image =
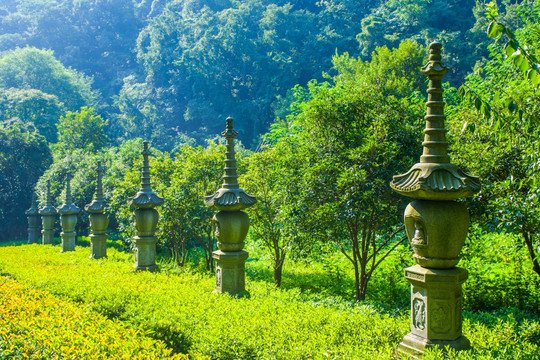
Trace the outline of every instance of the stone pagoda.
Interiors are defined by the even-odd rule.
[[[133,242],[135,246],[135,260],[134,270],[141,270],[156,271],[159,267],[155,264],[156,252],[156,245],[157,239],[155,235],[156,228],[159,217],[159,212],[153,208],[164,203],[164,200],[156,195],[151,188],[149,160],[150,153],[148,140],[143,142],[144,148],[142,152],[143,158],[143,162],[141,178],[141,187],[137,194],[128,200],[128,204],[135,208],[134,214],[136,234],[133,238]]]
[[[89,258],[98,259],[106,257],[106,251],[108,235],[107,234],[107,228],[109,223],[109,219],[105,211],[107,204],[103,194],[102,178],[103,178],[104,169],[101,164],[101,160],[97,160],[97,168],[95,169],[97,174],[95,191],[93,199],[91,203],[85,205],[85,209],[89,214],[91,232],[90,236],[91,246],[91,254]]]
[[[421,357],[426,348],[436,346],[448,346],[459,350],[470,348],[470,341],[462,335],[462,285],[468,277],[468,270],[456,266],[459,260],[459,255],[468,231],[469,221],[469,214],[465,205],[454,200],[471,196],[481,188],[478,178],[469,175],[450,162],[447,150],[442,80],[448,69],[441,62],[441,43],[435,42],[429,45],[429,61],[422,69],[423,74],[429,77],[429,81],[425,135],[420,162],[416,164],[405,174],[394,176],[391,186],[397,193],[416,199],[406,207],[404,215],[405,226],[408,238],[414,251],[414,258],[417,265],[405,269],[405,277],[411,284],[411,331],[399,345],[398,352],[417,358]]]
[[[61,236],[61,244],[62,248],[60,252],[75,251],[75,243],[76,235],[75,226],[76,226],[80,209],[73,203],[71,194],[70,183],[72,179],[72,175],[68,175],[66,179],[66,186],[65,201],[57,211],[60,215],[60,220],[62,229]]]
[[[27,215],[28,225],[28,244],[39,243],[40,233],[41,228],[40,223],[41,222],[38,207],[37,195],[33,192],[32,197],[31,207],[24,213]]]
[[[39,213],[42,217],[42,223],[43,227],[42,232],[42,244],[54,244],[54,227],[56,219],[57,211],[53,205],[53,201],[50,190],[50,181],[47,181],[46,190],[46,202],[45,206],[39,209]]]
[[[240,296],[248,295],[245,289],[245,262],[248,257],[248,253],[243,251],[245,238],[249,228],[249,216],[242,210],[256,203],[256,198],[245,193],[239,186],[237,176],[234,139],[238,134],[233,128],[233,119],[229,117],[226,121],[226,128],[222,135],[227,139],[226,156],[222,187],[213,194],[205,197],[205,205],[219,211],[212,219],[217,243],[218,250],[213,253],[213,257],[216,261],[216,292]]]

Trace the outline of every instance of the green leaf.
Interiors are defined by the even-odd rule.
[[[532,84],[537,85],[540,83],[540,77],[537,70],[535,70],[531,68],[527,72],[527,78]]]
[[[507,57],[510,57],[516,54],[516,52],[519,52],[519,50],[516,51],[515,47],[513,46],[513,42],[511,41],[509,41],[505,46],[504,50]]]
[[[519,69],[523,72],[525,72],[530,68],[529,65],[528,61],[525,59],[523,59],[520,64]]]
[[[499,23],[495,20],[494,20],[489,24],[487,32],[489,37],[493,38],[497,38],[506,30],[505,26]]]
[[[514,58],[513,56],[513,63],[516,68],[520,68],[522,62],[525,60],[521,54],[517,54]]]
[[[476,97],[474,101],[474,105],[477,110],[481,110],[480,109],[482,105],[482,102],[480,98]]]

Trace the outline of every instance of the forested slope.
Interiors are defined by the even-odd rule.
[[[20,69],[17,73],[1,71],[0,89],[4,95],[0,107],[11,107],[9,99],[23,91],[38,90],[43,93],[32,94],[32,102],[39,102],[48,96],[57,96],[67,110],[76,110],[61,94],[26,80],[35,76],[47,82],[47,71],[25,69],[42,60],[12,53],[13,49],[31,47],[54,52],[46,54],[86,79],[83,88],[91,85],[96,94],[82,105],[96,107],[110,122],[109,136],[113,142],[138,137],[150,138],[160,150],[171,150],[178,141],[177,136],[183,134],[201,141],[218,133],[222,119],[230,114],[235,117],[244,142],[249,147],[257,147],[259,135],[265,133],[276,115],[286,115],[291,98],[291,88],[298,84],[304,86],[312,79],[322,80],[323,73],[332,70],[331,58],[337,52],[369,59],[376,46],[397,47],[402,40],[412,39],[423,45],[437,38],[445,45],[447,62],[453,69],[450,79],[457,86],[478,60],[486,55],[483,6],[472,0],[450,0],[364,1],[342,0],[289,2],[281,0],[270,1],[196,0],[84,0],[80,1],[38,0],[14,0],[0,3],[0,49],[3,62]],[[3,110],[1,120],[18,115]],[[40,109],[35,116],[47,115],[48,111]],[[58,92],[66,87],[57,86]]]

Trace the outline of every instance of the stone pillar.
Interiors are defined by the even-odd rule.
[[[65,201],[58,210],[58,212],[60,215],[60,220],[62,229],[61,236],[61,252],[75,251],[75,246],[76,234],[75,227],[77,223],[78,218],[77,218],[80,211],[78,207],[72,202],[72,198],[71,193],[70,184],[72,177],[71,175],[68,175],[66,181],[66,188]]]
[[[85,209],[89,214],[91,232],[90,236],[91,246],[91,253],[90,258],[95,259],[99,259],[107,256],[106,253],[107,242],[108,236],[106,232],[109,223],[109,219],[105,211],[107,204],[103,194],[102,180],[104,169],[101,165],[101,161],[98,160],[96,171],[97,172],[96,185],[93,201],[85,206]]]
[[[41,221],[38,208],[38,204],[37,197],[35,193],[33,193],[31,207],[24,213],[27,215],[28,223],[28,244],[39,243],[40,233],[41,227],[40,225]]]
[[[390,186],[398,193],[416,199],[407,206],[404,216],[406,232],[414,252],[414,259],[418,265],[405,269],[405,277],[411,284],[411,331],[398,347],[398,352],[419,359],[427,348],[435,346],[443,347],[448,346],[458,350],[470,348],[470,341],[462,335],[462,284],[466,281],[468,274],[467,270],[456,266],[459,260],[459,255],[467,234],[469,223],[469,213],[464,204],[453,201],[459,198],[471,196],[481,188],[477,178],[467,174],[450,162],[447,149],[442,82],[442,77],[449,71],[441,62],[441,43],[435,42],[430,45],[430,54],[428,63],[422,68],[422,72],[429,77],[429,81],[425,136],[420,163],[416,164],[405,174],[395,176]]]
[[[143,157],[143,162],[141,178],[141,187],[137,194],[128,200],[128,205],[135,207],[134,215],[136,234],[133,238],[133,242],[135,246],[135,261],[134,270],[141,270],[156,271],[159,267],[155,264],[156,252],[156,245],[157,239],[155,235],[156,228],[159,217],[159,213],[153,207],[163,204],[164,200],[156,195],[151,189],[150,178],[149,158],[150,152],[148,147],[149,143],[145,141],[142,153]]]
[[[57,212],[53,205],[53,200],[50,191],[50,181],[47,181],[46,189],[46,205],[40,209],[39,208],[39,213],[42,217],[42,223],[43,227],[42,231],[42,244],[54,244],[54,228],[56,217]]]
[[[213,222],[218,250],[213,253],[213,257],[216,261],[216,292],[240,296],[249,296],[245,288],[245,262],[248,257],[248,253],[243,251],[244,241],[249,229],[249,216],[241,210],[255,204],[256,198],[245,193],[239,186],[237,179],[237,174],[234,145],[234,140],[238,133],[233,130],[233,119],[229,117],[226,121],[226,130],[221,134],[227,139],[227,149],[222,187],[214,194],[205,197],[205,205],[220,211],[213,216]]]

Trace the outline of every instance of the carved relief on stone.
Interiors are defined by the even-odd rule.
[[[431,305],[430,314],[431,318],[430,325],[430,329],[435,332],[440,333],[448,333],[451,329],[451,317],[452,315],[448,303],[445,301],[432,300]]]
[[[423,246],[427,245],[427,241],[426,238],[423,224],[418,220],[417,219],[414,223],[415,231],[414,236],[411,240],[411,244],[418,246],[424,245]]]
[[[214,234],[216,238],[219,242],[220,236],[220,225],[218,220],[214,217],[212,220],[213,230],[214,228]]]
[[[221,287],[221,279],[222,277],[221,272],[221,268],[217,267],[219,268],[216,268],[216,287],[219,288]]]
[[[414,299],[412,308],[413,314],[412,319],[413,317],[413,325],[416,329],[420,330],[424,330],[426,325],[426,319],[425,304],[424,300],[420,299],[421,298],[418,298]]]

